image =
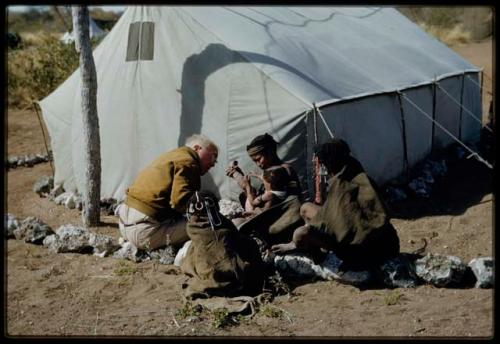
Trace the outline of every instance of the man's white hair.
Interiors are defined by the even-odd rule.
[[[216,149],[217,153],[219,150],[218,146],[214,143],[214,142],[203,135],[199,134],[194,134],[192,135],[186,139],[186,141],[185,145],[194,149],[195,144],[196,145],[200,145],[202,148],[206,148],[210,146]]]

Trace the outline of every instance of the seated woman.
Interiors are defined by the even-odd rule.
[[[270,244],[280,242],[286,242],[291,239],[293,231],[299,226],[303,224],[303,220],[300,216],[300,203],[302,191],[298,177],[293,168],[288,164],[283,162],[277,155],[277,143],[270,134],[265,133],[254,138],[247,147],[247,153],[257,166],[264,171],[280,167],[285,169],[288,175],[285,179],[287,180],[284,190],[288,196],[280,203],[276,204],[270,203],[267,208],[262,208],[262,214],[254,214],[255,216],[239,218],[234,221],[239,227],[239,230],[246,233],[259,232],[263,240]],[[226,174],[236,180],[243,192],[240,195],[240,202],[243,207],[247,203],[247,199],[253,197],[253,201],[260,201],[260,196],[267,198],[264,194],[266,186],[262,185],[257,191],[251,183],[249,176],[244,176],[243,171],[239,168],[238,164],[233,162],[226,170]]]
[[[386,211],[371,182],[358,161],[350,155],[350,150],[346,142],[340,139],[334,139],[320,146],[316,154],[321,163],[327,168],[329,174],[327,199],[322,206],[306,203],[301,207],[301,214],[307,224],[294,230],[292,241],[288,243],[273,245],[271,249],[275,254],[283,254],[298,249],[316,249],[320,248],[333,251],[343,261],[342,270],[363,270],[380,264],[399,253],[399,239],[396,231],[389,221]]]
[[[265,133],[254,138],[247,147],[247,153],[257,166],[264,171],[267,169],[275,167],[281,167],[285,168],[289,176],[286,188],[289,195],[295,195],[300,198],[302,191],[298,177],[295,171],[288,163],[284,163],[277,155],[277,143],[270,134]],[[234,161],[226,170],[226,174],[237,181],[243,192],[240,196],[241,204],[244,206],[247,195],[249,190],[253,190],[252,192],[258,196],[265,192],[262,186],[258,191],[251,184],[249,178],[244,178],[244,173]]]
[[[245,212],[243,218],[236,218],[232,220],[237,226],[254,216],[284,201],[288,197],[287,187],[289,180],[289,175],[287,171],[284,167],[279,166],[277,167],[272,167],[264,171],[262,176],[255,174],[250,174],[245,177],[248,178],[252,176],[260,178],[264,186],[264,193],[263,193],[256,197],[255,190],[251,188],[250,182],[247,185],[246,194],[247,196],[245,204]]]

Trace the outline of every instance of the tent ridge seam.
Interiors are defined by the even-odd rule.
[[[372,96],[394,93],[401,91],[419,87],[430,85],[438,81],[457,76],[462,75],[466,73],[478,73],[481,71],[478,69],[467,69],[462,71],[458,72],[447,73],[442,75],[438,78],[433,79],[430,81],[423,82],[412,85],[406,86],[402,88],[391,89],[383,91],[377,92],[366,92],[343,98],[337,99],[331,99],[318,102],[315,104],[318,108],[322,107],[343,101],[354,100],[365,97]]]

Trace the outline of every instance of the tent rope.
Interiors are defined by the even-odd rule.
[[[424,111],[417,105],[408,98],[403,92],[399,91],[397,92],[409,103],[414,106],[417,110],[423,114],[432,121],[451,137],[460,144],[468,151],[471,153],[467,158],[468,159],[472,157],[475,157],[476,159],[484,164],[491,169],[493,169],[493,167],[489,162],[484,159],[476,152],[471,149],[451,133],[438,122],[436,121]]]
[[[439,82],[437,85],[440,90],[442,91],[451,99],[464,110],[465,110],[470,116],[471,117],[482,125],[483,125],[481,121],[481,120],[474,116],[475,115],[471,112],[461,104],[441,86],[440,87]],[[484,127],[491,132],[493,132],[493,130],[486,124],[485,123]]]
[[[323,115],[317,106],[314,103],[314,107],[317,113],[319,114],[320,118],[322,121],[329,134],[332,139],[334,138],[334,136],[327,123]]]
[[[32,105],[38,118],[40,125],[44,141],[44,143],[46,150],[50,166],[51,166],[52,174],[55,175],[54,166],[53,168],[52,159],[52,155],[49,151],[47,143],[47,141],[44,129],[43,128],[43,124],[38,110],[36,105],[37,103],[36,102],[32,102]]]

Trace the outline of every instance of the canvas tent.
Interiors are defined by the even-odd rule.
[[[91,39],[94,38],[98,38],[103,36],[107,33],[99,27],[93,19],[89,16],[89,35]],[[75,41],[74,34],[73,32],[68,32],[68,31],[64,33],[64,34],[60,39],[63,43],[67,44],[71,43]]]
[[[125,191],[139,172],[159,154],[183,144],[186,137],[193,133],[202,133],[213,139],[220,147],[218,163],[203,179],[203,187],[218,191],[222,197],[234,196],[235,184],[223,174],[226,164],[237,159],[244,171],[257,169],[246,154],[245,147],[256,135],[268,132],[280,142],[278,154],[297,169],[306,187],[312,177],[310,164],[313,145],[330,139],[330,133],[347,141],[354,155],[377,182],[383,183],[401,175],[435,149],[446,147],[457,138],[465,142],[477,140],[480,132],[481,102],[478,69],[423,31],[396,10],[388,7],[200,7],[134,6],[128,8],[111,31],[94,51],[98,82],[97,105],[100,125],[102,169],[101,197],[123,198]],[[84,177],[80,99],[80,75],[78,70],[40,104],[50,135],[55,164],[55,183],[62,183],[66,190],[83,190]]]

